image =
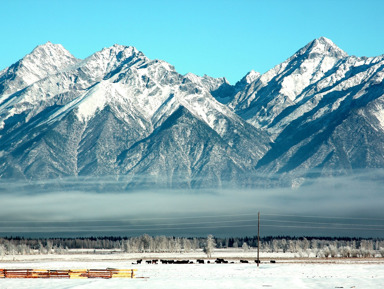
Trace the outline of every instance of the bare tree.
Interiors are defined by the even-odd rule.
[[[51,240],[47,240],[46,245],[46,252],[47,254],[51,254],[53,248],[53,244]]]
[[[207,238],[206,243],[206,247],[205,245],[204,251],[207,255],[208,258],[211,258],[215,245],[216,245],[214,240],[213,235],[208,235]]]
[[[379,252],[382,258],[383,256],[384,258],[384,248],[381,248],[380,247]]]
[[[191,251],[192,245],[189,239],[185,238],[183,243],[184,251],[185,252],[187,253]]]
[[[286,253],[288,246],[286,239],[282,239],[281,242],[281,246],[284,254],[285,253]]]
[[[151,252],[151,250],[153,247],[153,241],[152,237],[147,234],[145,234],[140,237],[140,243],[139,247],[142,252]]]
[[[351,251],[352,251],[351,247],[347,246],[343,246],[345,247],[340,248],[340,252],[342,256],[342,257],[346,258],[350,258],[351,256]]]
[[[4,245],[2,244],[0,244],[0,256],[2,256],[6,255],[7,251],[6,253],[6,249]]]

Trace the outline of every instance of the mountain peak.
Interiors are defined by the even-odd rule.
[[[93,54],[83,61],[87,61],[91,59],[105,62],[107,62],[103,64],[103,66],[105,65],[109,66],[114,65],[111,63],[119,63],[133,56],[145,57],[143,53],[137,50],[135,47],[131,46],[126,46],[117,44],[113,44],[115,45],[109,47],[105,47],[101,50]]]
[[[247,85],[253,82],[259,78],[260,78],[261,74],[260,73],[253,70],[252,70],[246,74],[241,80],[237,82],[235,86],[240,89],[242,89]]]
[[[321,43],[330,44],[328,45],[333,45],[335,46],[334,42],[330,39],[323,36],[320,37],[314,40],[316,43],[316,41]]]
[[[338,45],[335,45],[333,41],[325,37],[321,37],[312,41],[296,53],[296,55],[306,55],[310,58],[312,58],[320,56],[325,56],[339,58],[343,58],[348,56],[348,54],[337,46]]]
[[[31,53],[26,56],[39,57],[64,57],[71,58],[75,59],[75,57],[67,50],[60,44],[53,44],[52,42],[48,41],[47,42],[41,45],[36,46]]]
[[[23,58],[22,61],[25,66],[29,66],[33,70],[39,69],[45,70],[46,73],[41,74],[49,74],[57,71],[74,64],[79,61],[73,55],[60,44],[54,44],[48,40],[46,43],[35,47],[32,52]]]
[[[246,74],[241,81],[243,81],[243,80],[248,84],[254,81],[260,77],[260,73],[253,70],[252,70]]]
[[[203,76],[199,76],[193,73],[190,72],[186,74],[185,73],[184,78],[185,78],[196,84],[200,85],[207,88],[210,91],[214,91],[216,90],[224,84],[229,85],[229,83],[225,77],[217,78],[215,78],[205,74]]]
[[[111,45],[113,46],[103,48],[101,51],[114,51],[118,52],[126,50],[127,50],[138,53],[137,52],[139,51],[134,47],[132,46],[128,46],[117,44]]]
[[[3,80],[0,84],[1,89],[0,93],[5,94],[11,94],[30,85],[35,82],[40,80],[52,74],[55,74],[74,65],[80,61],[75,57],[60,44],[54,44],[49,41],[44,44],[37,46],[28,54],[20,60],[9,67],[4,72]],[[11,81],[16,80],[18,81]]]

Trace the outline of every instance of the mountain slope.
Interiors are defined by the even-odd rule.
[[[46,77],[64,70],[76,64],[80,60],[78,60],[59,44],[54,44],[47,42],[46,44],[36,47],[32,52],[16,63],[0,72],[0,95],[3,96],[12,94],[32,84],[33,83]]]
[[[351,173],[359,169],[384,167],[383,150],[380,143],[384,133],[382,123],[384,113],[382,105],[384,90],[383,82],[384,74],[384,56],[372,58],[349,56],[326,38],[320,38],[310,43],[286,61],[260,77],[234,96],[233,101],[228,105],[250,123],[270,133],[274,141],[271,148],[258,163],[256,167],[259,172],[270,174],[279,174],[288,180],[303,177]]]
[[[70,66],[55,71],[8,96],[1,105],[0,116],[1,129],[0,134],[0,177],[5,178],[43,179],[70,176],[115,176],[128,175],[127,184],[137,186],[128,178],[150,174],[167,177],[158,180],[159,184],[168,187],[177,187],[180,180],[172,175],[188,176],[187,187],[218,186],[223,182],[238,181],[246,169],[254,170],[255,163],[268,151],[269,136],[253,128],[226,106],[216,101],[210,92],[218,89],[226,81],[207,77],[202,81],[196,76],[178,74],[171,65],[163,61],[149,59],[132,47],[114,45]],[[28,78],[29,71],[18,71],[20,77]]]
[[[200,77],[191,73],[180,75],[172,65],[160,60],[151,60],[133,47],[117,45],[104,49],[83,60],[76,59],[60,45],[48,43],[38,47],[18,62],[0,72],[0,179],[25,179],[29,180],[70,177],[108,177],[121,180],[125,189],[153,186],[167,188],[192,188],[265,185],[297,185],[315,177],[349,174],[366,169],[384,168],[384,56],[370,58],[349,56],[329,39],[322,37],[309,43],[284,62],[262,75],[252,70],[234,86],[230,85],[225,78]]]

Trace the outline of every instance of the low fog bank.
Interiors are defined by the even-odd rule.
[[[382,207],[384,200],[383,186],[384,178],[383,170],[372,170],[349,176],[322,178],[302,182],[301,186],[293,188],[282,187],[266,188],[235,188],[229,184],[223,184],[221,189],[212,188],[196,190],[188,189],[168,189],[151,187],[127,190],[125,181],[110,177],[100,178],[73,178],[34,182],[11,182],[1,181],[0,186],[0,236],[42,236],[46,237],[95,236],[134,236],[146,233],[152,235],[197,236],[205,236],[210,233],[219,236],[252,236],[257,234],[257,211],[261,213],[261,235],[377,237],[384,238],[384,211]]]

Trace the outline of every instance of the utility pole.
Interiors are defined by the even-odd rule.
[[[259,257],[260,241],[260,212],[258,212],[258,234],[257,249],[257,267],[259,267],[260,261]]]

